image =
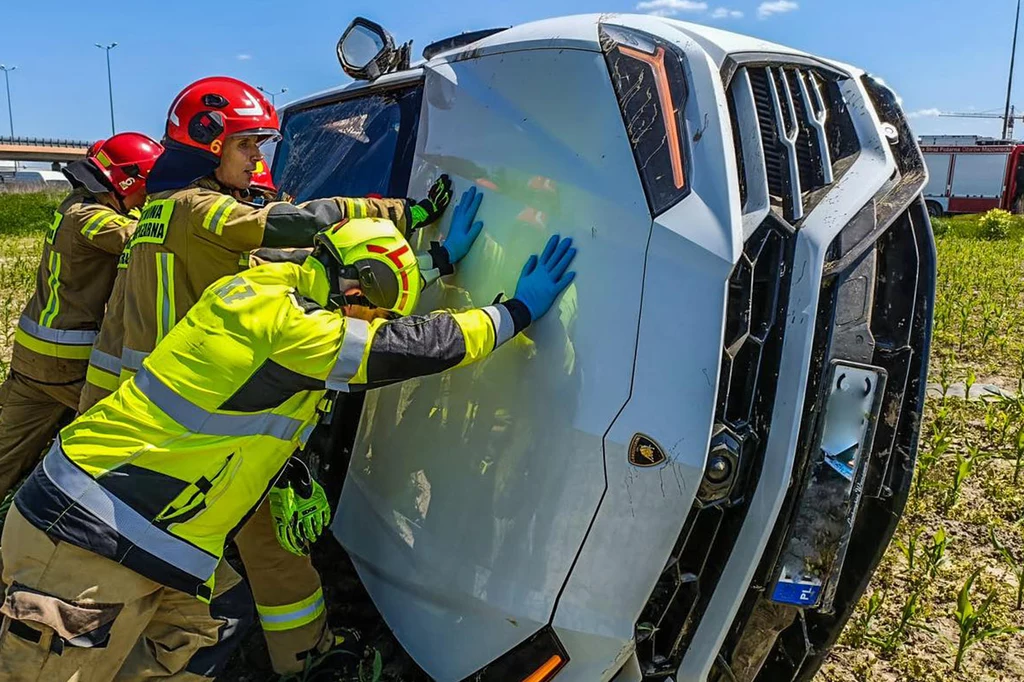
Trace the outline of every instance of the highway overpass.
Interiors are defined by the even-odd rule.
[[[47,162],[55,164],[62,162],[66,163],[84,158],[87,151],[92,142],[76,140],[9,137],[0,137],[0,161],[26,161]]]

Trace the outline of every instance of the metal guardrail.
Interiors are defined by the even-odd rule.
[[[80,147],[86,149],[93,143],[89,141],[50,138],[0,137],[0,145],[35,146],[64,147]]]

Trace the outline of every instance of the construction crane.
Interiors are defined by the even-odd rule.
[[[1004,120],[1002,139],[1013,139],[1013,134],[1015,117],[1015,106],[1012,105],[1007,108],[1007,114],[970,112],[954,112],[940,113],[939,117],[975,118]],[[1019,118],[1024,122],[1024,115]]]

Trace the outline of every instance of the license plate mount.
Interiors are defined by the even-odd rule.
[[[887,376],[883,368],[834,360],[829,376],[828,394],[824,402],[821,425],[803,481],[793,520],[770,583],[770,599],[775,602],[829,613],[832,609],[838,578],[842,570],[860,503]]]

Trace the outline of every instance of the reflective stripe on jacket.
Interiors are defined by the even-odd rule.
[[[149,197],[139,222],[138,232],[133,242],[125,298],[125,319],[122,381],[138,370],[141,361],[186,313],[210,284],[222,277],[240,272],[247,267],[249,252],[262,246],[311,247],[316,232],[347,217],[388,217],[404,232],[406,201],[396,199],[318,199],[297,206],[286,202],[272,202],[260,208],[237,200],[213,179],[206,178],[184,189],[157,193]]]
[[[424,316],[366,322],[326,310],[328,282],[324,267],[312,257],[302,266],[289,263],[268,264],[216,282],[149,357],[135,377],[68,426],[17,495],[18,508],[28,520],[54,537],[109,557],[165,585],[207,599],[212,576],[227,541],[257,507],[293,451],[303,445],[318,418],[317,408],[326,390],[358,390],[439,372],[483,358],[529,323],[529,314],[518,300],[460,313],[439,312]]]
[[[85,190],[75,190],[60,204],[44,237],[41,261],[37,274],[35,290],[24,308],[17,327],[12,355],[12,370],[44,383],[69,383],[84,379],[91,347],[96,337],[115,276],[118,258],[135,228],[135,221],[96,201]]]

